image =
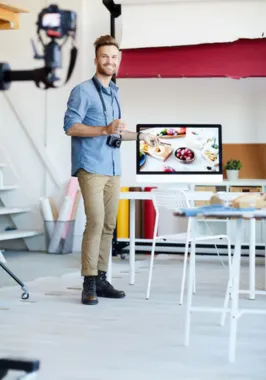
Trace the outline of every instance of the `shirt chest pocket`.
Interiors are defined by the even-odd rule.
[[[87,111],[87,112],[83,120],[83,123],[90,126],[99,126],[106,125],[104,111],[102,106],[101,101],[93,100],[92,102],[91,100],[90,106]]]

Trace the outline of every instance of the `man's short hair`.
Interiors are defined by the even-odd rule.
[[[95,50],[95,56],[97,56],[97,52],[100,47],[105,46],[115,46],[119,51],[119,46],[117,42],[112,36],[108,35],[105,35],[100,37],[94,42]]]

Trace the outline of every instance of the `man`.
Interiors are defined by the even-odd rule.
[[[72,140],[72,176],[77,176],[84,202],[86,218],[86,224],[82,244],[82,268],[81,273],[84,277],[81,301],[87,305],[93,305],[98,303],[98,297],[123,298],[125,293],[116,289],[106,280],[106,276],[113,235],[116,224],[117,212],[120,193],[120,149],[116,146],[121,135],[122,140],[137,140],[137,133],[128,131],[125,124],[121,119],[121,114],[118,87],[110,80],[117,72],[120,61],[120,54],[117,42],[110,36],[102,36],[95,41],[95,58],[96,72],[93,78],[75,86],[70,95],[64,119],[64,129],[66,133]],[[148,135],[138,136],[144,139],[150,145],[156,144],[157,138]]]

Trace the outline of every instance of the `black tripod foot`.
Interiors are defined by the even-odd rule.
[[[23,300],[27,300],[29,297],[28,289],[27,288],[23,282],[12,272],[10,271],[6,265],[4,265],[0,260],[0,268],[1,266],[4,271],[9,274],[9,276],[13,278],[14,280],[15,281],[20,285],[23,292],[21,296],[21,297]]]
[[[119,256],[119,254],[122,260],[126,258],[126,253],[122,250],[130,244],[127,242],[115,242],[117,243],[113,244],[113,256]]]
[[[26,373],[23,377],[19,377],[24,379],[32,378],[32,376],[38,372],[40,368],[40,361],[38,360],[32,360],[5,358],[1,358],[0,361],[0,379],[4,379],[4,377],[8,374],[9,370],[12,371],[22,371]]]
[[[29,299],[29,294],[27,290],[26,291],[24,287],[23,291],[24,290],[21,296],[22,299],[25,300]]]

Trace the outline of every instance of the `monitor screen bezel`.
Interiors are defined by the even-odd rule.
[[[162,175],[166,176],[173,175],[171,176],[179,175],[192,176],[197,175],[219,176],[223,175],[222,152],[222,148],[223,144],[222,139],[222,124],[190,124],[186,123],[172,124],[149,124],[144,123],[136,125],[136,130],[138,134],[142,128],[148,129],[149,128],[178,128],[182,127],[201,128],[218,128],[219,144],[220,144],[219,155],[219,171],[214,172],[210,171],[190,171],[186,172],[182,171],[172,172],[146,172],[140,171],[140,167],[139,162],[140,162],[139,147],[139,138],[137,138],[136,145],[136,172],[137,176],[143,176],[143,175],[147,176]]]

